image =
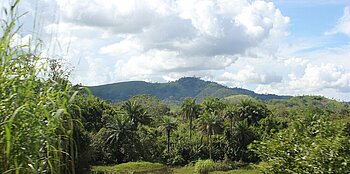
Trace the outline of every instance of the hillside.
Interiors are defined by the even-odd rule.
[[[147,94],[155,96],[163,100],[170,101],[181,101],[187,97],[191,97],[195,98],[200,101],[207,97],[215,97],[222,98],[234,95],[246,95],[263,100],[278,99],[285,99],[290,97],[288,96],[281,96],[270,94],[257,94],[252,91],[240,88],[229,88],[214,82],[206,81],[193,77],[185,77],[176,81],[167,83],[150,83],[142,81],[123,82],[98,86],[93,86],[89,87],[93,95],[109,101],[117,101],[126,100],[131,97],[135,95],[143,94]]]
[[[349,108],[349,103],[336,101],[336,100],[329,99],[325,97],[321,96],[294,96],[296,97],[292,97],[287,100],[274,99],[267,102],[267,104],[276,108],[308,108],[312,107],[317,108],[323,108],[331,112],[339,111],[344,112],[348,112]]]

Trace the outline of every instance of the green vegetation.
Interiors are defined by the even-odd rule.
[[[211,172],[211,174],[260,174],[262,173],[257,170],[251,169],[236,169],[238,170],[234,170],[225,172],[219,171]]]
[[[255,140],[259,140],[262,134],[260,131],[263,121],[271,115],[265,104],[259,101],[243,100],[236,104],[232,104],[225,100],[214,98],[206,98],[199,104],[195,103],[193,98],[186,98],[181,106],[172,111],[163,108],[162,101],[149,96],[136,96],[129,100],[111,105],[96,98],[91,96],[79,95],[79,99],[74,103],[80,108],[85,108],[81,110],[82,121],[83,125],[88,126],[87,132],[91,148],[83,153],[91,157],[90,164],[94,165],[98,165],[102,164],[106,165],[140,160],[153,162],[157,162],[174,166],[183,165],[202,159],[212,159],[213,161],[224,160],[228,161],[228,165],[231,166],[230,161],[242,161],[242,163],[255,162],[260,159],[246,147]],[[159,107],[147,107],[150,103]],[[89,120],[94,121],[93,127]],[[222,163],[213,163],[217,166]],[[92,113],[96,117],[91,117]]]
[[[0,173],[69,173],[74,172],[77,157],[75,152],[77,147],[73,140],[75,136],[74,130],[78,129],[80,125],[78,115],[71,115],[70,108],[74,107],[73,103],[77,92],[74,91],[72,86],[67,80],[68,74],[62,73],[59,62],[53,60],[49,61],[42,59],[37,51],[37,45],[23,45],[15,46],[12,44],[14,35],[18,32],[16,24],[20,15],[16,14],[17,8],[19,1],[12,1],[11,8],[1,12],[3,14],[1,22],[2,29],[0,41],[0,115]]]
[[[348,153],[350,150],[350,144],[349,137],[345,136],[344,125],[336,123],[332,123],[327,117],[322,116],[312,115],[296,121],[292,122],[288,128],[275,134],[272,138],[257,143],[252,145],[252,149],[271,165],[267,171],[271,173],[350,173],[349,161],[350,157]]]
[[[118,141],[110,145],[108,139],[111,135],[103,136],[104,132],[110,128],[109,124],[114,122],[107,119],[107,115],[102,113],[101,127],[99,131],[90,133],[92,137],[92,146],[96,145],[95,141],[100,142],[94,151],[88,152],[95,156],[103,155],[102,157],[89,164],[111,164],[143,160],[162,163],[174,166],[189,165],[189,167],[174,167],[173,172],[194,173],[234,169],[225,173],[245,172],[250,173],[259,173],[259,171],[267,171],[271,173],[281,173],[294,170],[298,172],[306,171],[305,166],[311,166],[310,172],[330,171],[335,172],[335,167],[342,172],[347,172],[347,159],[345,155],[348,151],[345,140],[348,135],[345,130],[348,126],[338,123],[347,123],[348,115],[342,115],[347,107],[347,103],[341,103],[327,99],[329,103],[337,104],[337,108],[330,112],[326,105],[317,105],[310,107],[302,105],[279,107],[282,103],[274,103],[275,101],[264,102],[245,98],[233,103],[224,99],[212,98],[207,98],[197,105],[192,98],[186,98],[181,106],[172,110],[162,108],[166,106],[160,100],[156,100],[150,96],[136,96],[127,101],[116,103],[112,106],[105,103],[107,107],[100,110],[112,110],[115,118],[120,128],[114,134],[124,138],[113,138]],[[147,121],[140,121],[135,124],[132,120],[137,114],[132,114],[126,105],[130,105],[131,100],[136,109],[137,113],[143,113],[141,118],[145,117]],[[264,168],[258,165],[246,168],[248,163],[261,161],[262,159],[268,163]],[[309,101],[314,103],[321,102],[317,97],[307,97]],[[304,152],[298,154],[294,151],[298,148],[303,148]],[[296,101],[295,97],[284,101],[286,103]],[[149,103],[163,107],[146,107]],[[101,99],[80,95],[96,101]],[[302,128],[306,128],[306,133],[310,132],[313,134],[304,134]],[[93,106],[78,105],[82,108],[88,108]],[[300,157],[302,164],[298,164],[297,158]],[[324,158],[333,155],[334,157],[325,159]],[[294,125],[299,125],[298,130]],[[316,164],[316,160],[322,160]],[[158,108],[164,109],[159,112]],[[299,170],[295,167],[300,165]],[[193,164],[193,160],[198,162]]]
[[[168,172],[168,168],[167,167],[163,165],[158,163],[142,162],[128,162],[130,163],[126,163],[113,166],[96,166],[92,167],[92,173],[111,173],[115,174],[130,173],[153,173],[158,174],[156,173],[163,174]]]
[[[176,81],[167,83],[149,83],[141,81],[124,82],[99,86],[89,87],[94,95],[108,101],[117,101],[126,100],[133,96],[143,94],[147,94],[158,97],[159,99],[164,100],[170,103],[180,104],[186,97],[189,97],[197,99],[197,101],[201,101],[209,97],[218,98],[222,98],[234,95],[247,95],[256,98],[264,100],[275,99],[286,99],[290,97],[286,96],[280,96],[269,94],[268,95],[262,94],[257,94],[252,91],[240,88],[229,88],[213,82],[204,81],[194,77],[185,77]]]
[[[196,162],[194,166],[195,168],[196,173],[203,174],[208,174],[209,172],[216,171],[226,171],[230,169],[230,166],[227,164],[215,162],[211,160],[200,160]]]
[[[89,94],[89,90],[71,84],[68,79],[69,74],[57,60],[41,58],[37,45],[28,45],[12,46],[11,39],[18,31],[14,22],[18,20],[15,13],[19,1],[14,1],[10,9],[5,13],[7,18],[2,21],[3,30],[0,42],[0,55],[1,59],[0,70],[0,173],[87,173],[91,171],[98,173],[197,173],[350,173],[350,109],[348,104],[317,96],[284,97],[269,95],[259,95],[247,90],[226,88],[215,83],[202,81],[196,78],[183,78],[173,82],[161,84],[154,84],[143,82],[129,82],[90,88],[94,94],[108,100],[120,100],[112,103]],[[176,105],[168,106],[169,101],[177,101]],[[258,100],[263,99],[276,98],[273,100]],[[250,96],[237,95],[235,94],[245,94]]]
[[[232,169],[232,167],[234,166],[228,166],[228,164],[221,163],[215,162],[208,162],[212,164],[210,168],[211,168],[211,172],[208,173],[213,174],[259,174],[263,173],[258,169],[263,167],[259,165],[253,165],[246,167],[244,167],[239,169]],[[187,166],[183,167],[172,168],[172,170],[171,170],[173,174],[194,174],[199,173],[195,166]],[[204,161],[208,161],[210,160],[206,160]],[[231,168],[232,170],[228,170]],[[202,161],[205,163],[207,163],[206,162]]]
[[[113,174],[134,173],[138,173],[147,174],[145,173],[154,174],[193,174],[200,173],[197,171],[203,171],[205,167],[209,172],[211,174],[261,174],[258,169],[255,169],[251,167],[245,168],[240,169],[228,170],[229,166],[225,164],[221,163],[214,162],[209,160],[205,160],[201,161],[198,161],[195,166],[178,167],[174,167],[170,168],[164,165],[158,163],[142,162],[130,162],[112,166],[93,166],[90,173],[109,173]]]

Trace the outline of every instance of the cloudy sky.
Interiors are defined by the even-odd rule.
[[[134,80],[144,80],[152,82],[163,82],[172,81],[185,76],[194,76],[213,81],[232,87],[243,87],[259,93],[269,93],[291,95],[316,94],[350,102],[350,0],[278,0],[272,1],[250,0],[89,0],[22,0],[21,10],[30,12],[21,20],[24,24],[20,38],[39,37],[44,41],[45,55],[57,58],[62,58],[74,69],[71,79],[74,83],[81,83],[85,85],[95,85]]]

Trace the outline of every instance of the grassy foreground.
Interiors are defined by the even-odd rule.
[[[151,173],[158,174],[169,173],[168,170],[167,166],[158,163],[144,162],[130,162],[126,163],[113,166],[93,166],[92,168],[92,172],[93,174],[98,173],[98,174],[102,173],[115,174],[132,173],[137,174],[135,173],[142,174]]]
[[[252,169],[234,169],[236,170],[224,171],[218,171],[210,172],[210,174],[260,174],[262,173],[258,171],[260,170]],[[195,169],[194,167],[183,167],[179,168],[172,168],[172,174],[196,174]]]
[[[113,166],[93,166],[92,169],[92,173],[95,174],[122,174],[126,173],[143,174],[196,174],[195,169],[193,166],[189,167],[183,167],[169,168],[166,166],[158,163],[144,162],[128,162],[130,163],[126,163]],[[259,170],[255,169],[252,169],[248,168],[250,169],[239,169],[227,171],[219,171],[209,172],[212,174],[260,174]]]

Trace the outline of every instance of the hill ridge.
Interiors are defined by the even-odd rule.
[[[87,86],[91,89],[92,94],[103,99],[111,101],[117,101],[126,100],[134,95],[147,94],[155,96],[163,100],[169,100],[182,101],[184,98],[189,97],[195,98],[200,101],[207,97],[213,97],[222,98],[227,97],[233,95],[246,95],[263,100],[278,99],[286,99],[291,97],[289,96],[281,96],[273,94],[258,94],[253,91],[241,88],[235,87],[231,88],[220,84],[216,82],[206,81],[196,77],[183,77],[175,81],[163,83],[156,83],[141,81],[128,81],[102,85],[96,86]]]

